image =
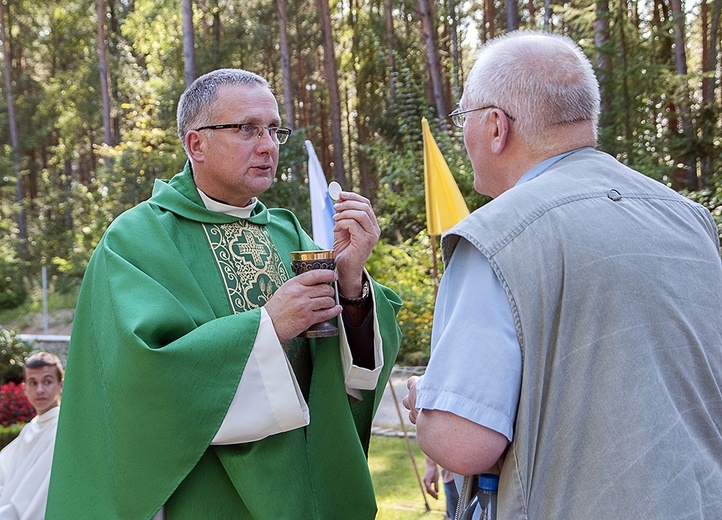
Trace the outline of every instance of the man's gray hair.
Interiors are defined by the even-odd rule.
[[[463,96],[465,110],[486,105],[494,105],[504,110],[513,117],[516,130],[528,144],[533,146],[542,140],[544,129],[555,125],[585,121],[592,121],[595,138],[597,133],[600,104],[599,86],[591,63],[579,46],[569,37],[534,31],[515,31],[489,41],[482,47],[478,58],[469,75]]]
[[[180,98],[177,109],[177,129],[178,135],[186,152],[185,136],[189,130],[212,124],[218,89],[223,86],[246,86],[257,85],[271,89],[269,83],[262,77],[254,73],[241,69],[233,69],[227,68],[213,71],[199,77],[187,88]]]

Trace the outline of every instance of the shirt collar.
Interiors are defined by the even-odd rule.
[[[543,173],[549,168],[557,162],[579,150],[573,150],[549,158],[536,165],[529,170],[519,179],[515,185],[516,186],[523,184],[537,177]]]
[[[215,200],[206,195],[203,191],[196,187],[197,190],[206,209],[239,218],[248,219],[251,215],[258,202],[256,197],[252,198],[248,205],[241,207],[229,205]]]
[[[58,416],[59,412],[59,405],[48,410],[42,414],[37,416],[38,423],[42,424],[47,422]]]

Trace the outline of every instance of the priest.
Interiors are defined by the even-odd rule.
[[[0,520],[42,520],[45,512],[56,431],[58,420],[59,402],[63,384],[63,367],[59,357],[45,351],[31,355],[26,361],[24,369],[24,391],[30,403],[35,410],[36,416],[23,428],[18,436],[0,452]]]
[[[221,69],[199,77],[181,97],[177,110],[178,132],[189,159],[184,169],[169,181],[157,181],[150,199],[119,216],[108,228],[91,258],[80,292],[69,350],[64,405],[61,413],[46,519],[165,519],[373,519],[377,510],[366,458],[372,420],[398,350],[400,334],[395,315],[401,303],[396,295],[370,277],[364,266],[381,233],[368,199],[346,191],[334,205],[336,270],[314,270],[294,276],[290,269],[291,251],[318,249],[289,210],[267,208],[258,197],[273,184],[280,147],[291,133],[281,125],[277,102],[265,78],[239,69]],[[310,325],[332,319],[340,331],[337,337],[306,339],[298,336]]]

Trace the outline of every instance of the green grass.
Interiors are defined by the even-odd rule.
[[[369,451],[369,465],[374,485],[378,506],[377,520],[410,520],[414,519],[439,520],[444,519],[445,503],[442,485],[438,501],[426,494],[426,499],[431,511],[427,511],[422,492],[413,467],[405,440],[399,437],[372,436]],[[415,439],[410,439],[420,479],[423,479],[424,465],[424,457],[417,445]]]

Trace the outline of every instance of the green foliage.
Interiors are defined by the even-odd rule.
[[[6,446],[16,438],[17,438],[21,431],[25,425],[25,423],[17,423],[6,427],[0,426],[0,450]]]
[[[424,232],[420,232],[417,236],[400,244],[393,244],[386,241],[379,241],[368,263],[368,270],[375,279],[397,292],[404,303],[398,314],[398,321],[403,337],[397,362],[404,365],[425,365],[429,357],[430,341],[434,302],[434,288],[431,244],[429,238]]]
[[[22,304],[27,299],[27,292],[23,278],[23,270],[20,261],[13,256],[2,250],[4,246],[0,247],[0,309],[9,309],[14,308]]]
[[[715,220],[720,238],[722,241],[722,186],[717,186],[716,189],[708,189],[690,192],[683,192],[683,194],[692,200],[701,204],[709,210]]]
[[[441,120],[432,118],[431,110],[424,102],[424,85],[411,71],[403,70],[397,77],[397,96],[393,111],[395,119],[386,130],[389,134],[388,140],[379,140],[367,148],[367,153],[377,166],[380,186],[376,211],[379,216],[383,236],[389,240],[402,241],[414,237],[426,227],[425,210],[423,139],[421,121],[425,116],[429,121],[432,134],[448,165],[470,210],[474,210],[487,201],[473,190],[473,172],[459,133],[451,133],[451,127],[445,118]]]
[[[0,385],[10,381],[17,383],[23,381],[23,368],[25,359],[30,355],[33,350],[32,344],[26,341],[19,339],[13,331],[0,327]]]
[[[303,228],[310,234],[312,229],[310,199],[308,184],[307,162],[308,158],[305,146],[306,129],[299,129],[294,131],[288,141],[280,147],[279,164],[276,177],[271,187],[262,197],[264,204],[269,207],[281,207],[289,209],[294,212]]]

